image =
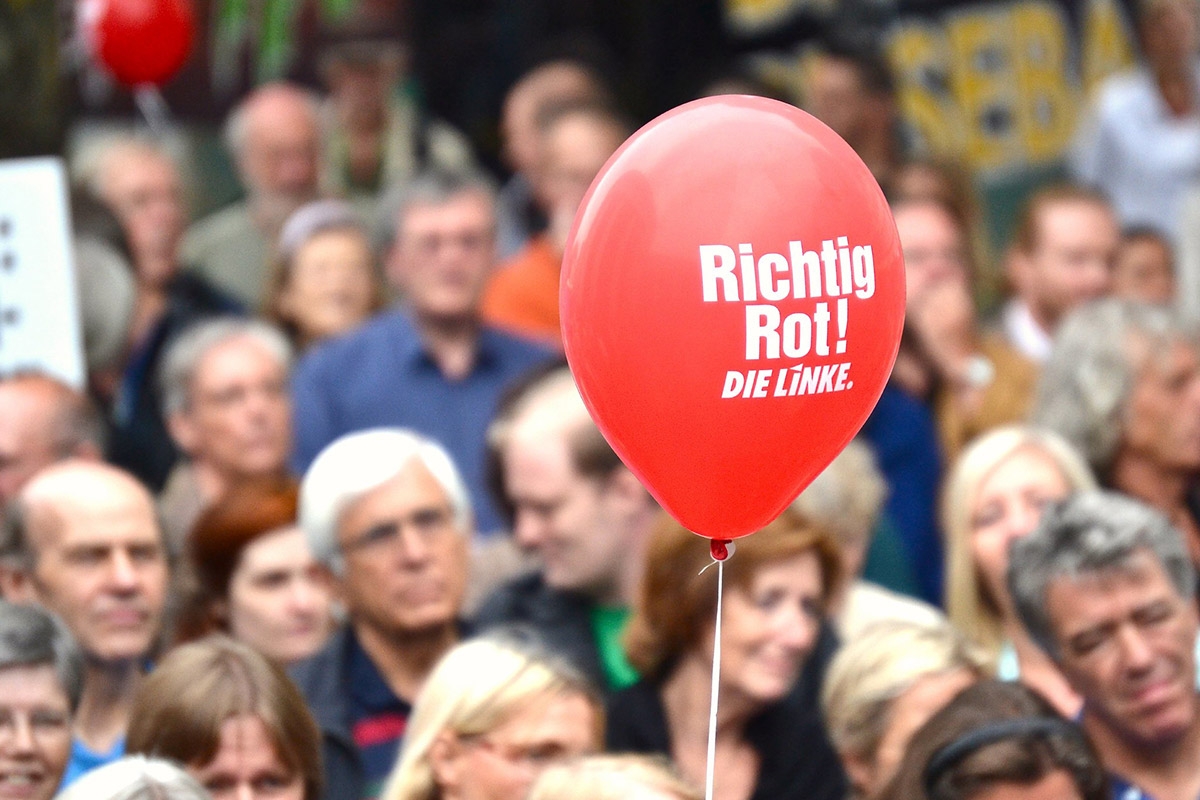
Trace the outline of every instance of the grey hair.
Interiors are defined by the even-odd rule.
[[[55,615],[38,606],[18,604],[0,600],[0,671],[15,667],[52,666],[60,686],[66,695],[72,714],[78,707],[83,690],[84,663],[82,654],[69,630]]]
[[[462,194],[473,193],[486,197],[490,205],[494,207],[497,193],[494,181],[484,173],[473,170],[454,171],[443,169],[429,169],[418,174],[408,181],[394,186],[384,193],[379,203],[375,225],[374,241],[377,252],[384,253],[393,245],[399,232],[403,227],[402,221],[413,206],[436,206],[443,205]]]
[[[56,800],[211,800],[209,793],[181,767],[168,760],[137,755],[130,755],[89,771],[56,796]]]
[[[363,495],[387,482],[415,460],[425,467],[445,492],[452,508],[458,530],[464,535],[470,532],[473,518],[467,488],[449,453],[437,442],[414,431],[401,428],[377,428],[345,435],[323,449],[308,469],[301,483],[299,503],[299,522],[315,558],[340,575],[343,564],[338,538],[338,523],[344,512]]]
[[[227,119],[222,132],[223,142],[235,161],[240,161],[244,153],[251,125],[251,118],[257,104],[268,93],[287,93],[301,101],[309,110],[316,126],[320,129],[321,123],[321,107],[319,98],[315,93],[295,85],[282,82],[264,84],[251,93],[231,111]]]
[[[1046,592],[1052,580],[1064,576],[1072,578],[1123,568],[1141,551],[1149,551],[1163,568],[1180,596],[1191,602],[1197,580],[1182,535],[1161,513],[1142,503],[1114,492],[1086,491],[1046,508],[1037,529],[1010,545],[1007,581],[1019,617],[1033,638],[1053,657],[1058,653],[1052,623],[1046,608]]]
[[[792,503],[793,508],[810,519],[831,529],[841,540],[858,541],[870,535],[877,521],[888,490],[883,476],[869,447],[859,440],[852,440],[842,451],[809,485]]]
[[[174,340],[168,348],[158,375],[164,413],[169,414],[184,410],[189,406],[190,390],[198,364],[210,350],[232,339],[245,338],[255,341],[276,359],[289,372],[294,358],[292,348],[284,334],[266,322],[235,317],[222,317],[200,322],[188,328]]]
[[[82,185],[97,199],[106,198],[105,183],[109,163],[115,155],[131,151],[153,154],[172,166],[183,184],[186,177],[178,152],[156,139],[133,133],[114,133],[100,136],[83,144],[71,160],[71,173],[74,180]]]
[[[1104,299],[1077,309],[1066,318],[1056,334],[1051,354],[1042,371],[1031,419],[1033,424],[1053,430],[1067,439],[1087,460],[1097,475],[1103,479],[1112,463],[1121,439],[1127,402],[1141,370],[1152,355],[1166,351],[1164,346],[1175,340],[1194,340],[1194,332],[1170,311],[1160,307],[1120,299]]]

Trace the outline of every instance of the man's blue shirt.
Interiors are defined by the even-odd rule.
[[[480,333],[475,360],[469,373],[460,379],[447,379],[427,352],[408,313],[398,310],[385,313],[351,333],[317,347],[297,364],[293,379],[295,422],[295,448],[291,466],[301,475],[325,446],[344,434],[375,427],[394,426],[408,427],[439,441],[453,457],[470,491],[479,533],[489,534],[504,527],[485,485],[486,430],[503,389],[517,377],[553,356],[552,351],[530,341],[484,327]]]

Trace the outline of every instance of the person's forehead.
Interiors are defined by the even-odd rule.
[[[388,479],[364,493],[348,504],[342,517],[371,508],[388,513],[419,506],[449,503],[449,494],[425,464],[413,457]]]
[[[1061,239],[1110,239],[1114,247],[1119,241],[1119,232],[1114,214],[1110,208],[1097,200],[1077,198],[1046,201],[1038,210],[1036,221],[1037,243],[1043,244]]]
[[[39,545],[66,545],[109,542],[115,540],[157,541],[160,536],[155,508],[148,492],[130,480],[106,480],[107,476],[87,476],[47,488],[39,487],[28,500],[28,514],[31,539]]]
[[[0,384],[0,434],[8,430],[28,440],[47,440],[50,435],[50,425],[56,413],[62,410],[62,399],[61,394],[40,381],[13,381]]]
[[[400,221],[402,231],[412,233],[433,229],[468,227],[490,223],[493,213],[492,201],[482,190],[465,189],[439,201],[429,200],[415,200],[404,209]]]
[[[50,663],[13,665],[0,668],[0,708],[9,708],[30,703],[68,705],[69,700],[54,665]]]
[[[1062,573],[1051,578],[1047,585],[1047,600],[1058,598],[1059,602],[1053,605],[1060,613],[1060,623],[1066,625],[1076,622],[1084,622],[1082,614],[1097,604],[1107,605],[1118,601],[1118,592],[1132,588],[1141,593],[1177,597],[1177,593],[1162,563],[1148,550],[1141,547],[1121,562],[1112,566],[1079,574]]]
[[[198,360],[193,375],[193,382],[199,386],[222,382],[236,375],[240,376],[248,371],[263,375],[275,375],[283,371],[283,365],[265,344],[249,336],[235,336],[217,343],[205,351]]]

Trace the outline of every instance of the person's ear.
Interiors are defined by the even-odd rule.
[[[199,437],[196,427],[188,414],[182,411],[175,411],[167,415],[166,422],[168,432],[181,451],[190,456],[194,453]]]
[[[36,603],[38,598],[31,571],[23,567],[0,563],[0,598],[14,603],[23,604]]]
[[[440,796],[445,797],[459,796],[465,769],[464,761],[465,749],[463,744],[456,734],[449,731],[441,731],[430,746],[428,757],[432,774]]]
[[[627,467],[619,466],[606,478],[605,491],[608,501],[623,514],[630,515],[640,512],[651,502],[647,491],[635,475]]]
[[[839,753],[848,779],[854,790],[853,795],[861,797],[870,797],[877,793],[877,789],[874,785],[875,772],[874,765],[871,760],[849,751]]]

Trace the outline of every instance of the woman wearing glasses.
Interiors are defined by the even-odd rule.
[[[585,678],[567,663],[547,654],[532,637],[515,630],[500,630],[458,645],[443,657],[429,677],[413,710],[400,758],[384,789],[381,800],[523,800],[541,769],[557,761],[595,751],[601,743],[603,719],[600,700]]]

